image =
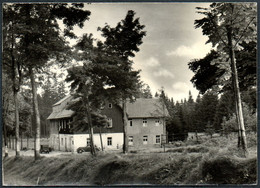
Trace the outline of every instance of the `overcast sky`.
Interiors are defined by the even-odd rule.
[[[198,94],[198,92],[193,86],[190,80],[194,74],[188,69],[188,62],[195,58],[202,58],[210,51],[211,45],[205,45],[207,38],[202,35],[201,29],[194,29],[194,20],[202,17],[203,16],[196,13],[196,7],[208,7],[209,4],[203,3],[94,3],[90,4],[86,4],[85,8],[91,11],[90,20],[85,23],[85,27],[81,29],[76,28],[76,33],[80,36],[84,33],[91,33],[95,36],[93,37],[101,39],[101,32],[96,31],[98,26],[103,27],[106,23],[113,27],[120,21],[124,19],[128,10],[134,10],[136,13],[135,18],[139,17],[141,24],[146,25],[144,30],[148,33],[143,39],[143,43],[140,47],[140,51],[138,52],[133,60],[135,69],[141,69],[141,80],[150,85],[153,96],[162,86],[169,97],[173,97],[174,101],[179,101],[185,98],[187,99],[189,90],[191,90],[194,100]]]

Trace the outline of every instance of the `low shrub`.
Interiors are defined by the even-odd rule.
[[[98,185],[105,185],[119,183],[122,181],[126,180],[126,174],[124,174],[124,172],[130,165],[128,161],[120,159],[116,159],[116,160],[108,162],[100,167],[99,171],[94,178],[94,183]],[[125,177],[123,178],[122,179],[122,174]]]
[[[197,146],[195,147],[187,147],[186,149],[188,153],[196,152],[197,153],[205,153],[209,151],[210,150],[206,147]]]
[[[252,147],[256,147],[257,145],[257,134],[253,132],[249,133],[247,133],[247,144],[248,148]]]
[[[183,146],[185,144],[181,141],[175,141],[177,142],[173,142],[173,145],[177,147]]]
[[[185,148],[175,148],[173,149],[168,149],[167,152],[171,152],[176,153],[177,152],[181,153],[185,151]]]
[[[228,156],[218,156],[216,158],[204,161],[201,168],[201,171],[204,183],[225,184],[251,184],[256,183],[256,166],[257,168],[256,158],[246,159],[241,159]]]

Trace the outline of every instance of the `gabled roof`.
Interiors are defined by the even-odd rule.
[[[142,98],[137,98],[132,104],[131,102],[127,102],[126,106],[126,110],[129,118],[140,118],[163,117],[169,116],[169,114],[165,106],[160,99],[153,99],[155,98],[150,99]]]
[[[57,112],[52,112],[47,119],[57,119],[61,118],[70,117],[74,114],[74,111],[70,110],[68,110],[66,109],[67,105],[64,106],[64,107]],[[57,106],[61,104],[68,99],[70,101],[72,100],[72,96],[70,95],[68,95],[66,96],[53,105],[52,105],[53,107]]]
[[[47,119],[58,119],[67,117],[71,117],[74,113],[74,111],[70,110],[63,109],[62,111],[58,112],[52,112]]]
[[[68,95],[66,96],[57,102],[58,103],[53,104],[53,106],[59,105],[60,104],[64,101],[73,96],[70,95]]]
[[[149,99],[143,98],[138,98],[133,102],[127,101],[126,105],[126,109],[128,116],[128,118],[154,118],[165,117],[169,116],[169,114],[166,108],[166,107],[160,99],[156,98]],[[52,112],[48,118],[46,119],[58,119],[67,117],[71,117],[74,113],[75,112],[71,110],[67,110],[65,105],[64,109],[62,109],[58,112]],[[53,105],[54,106],[56,106],[60,104],[70,97],[71,97],[70,101],[71,99],[72,101],[72,95],[68,95]],[[119,106],[122,108],[120,104]]]

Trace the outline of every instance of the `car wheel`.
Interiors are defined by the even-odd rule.
[[[82,153],[84,151],[80,149],[79,151],[78,149],[78,153]]]

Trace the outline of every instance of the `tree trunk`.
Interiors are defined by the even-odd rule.
[[[241,143],[242,148],[246,157],[247,153],[247,146],[245,130],[243,114],[242,107],[242,103],[241,99],[239,86],[237,69],[236,64],[235,56],[232,41],[232,29],[233,28],[229,27],[227,29],[228,32],[227,33],[228,40],[229,52],[231,62],[231,66],[233,83],[233,87],[235,96],[236,110],[238,124],[238,128],[240,133],[239,135]]]
[[[23,150],[23,134],[21,132],[21,150]]]
[[[99,127],[100,140],[101,146],[101,150],[103,151],[104,150],[103,147],[102,135],[101,131],[101,127]]]
[[[12,70],[12,76],[13,86],[13,91],[15,110],[15,136],[16,148],[15,146],[16,153],[16,157],[19,157],[20,155],[19,138],[19,114],[18,93],[20,88],[20,84],[21,78],[19,74],[19,65],[17,61],[15,61],[15,59],[13,50],[15,49],[15,40],[14,31],[12,25],[11,26],[11,36],[12,40],[11,47],[10,56],[11,54]]]
[[[61,149],[60,144],[61,146],[60,141],[60,133],[58,134],[59,146],[59,152]]]
[[[8,142],[7,138],[8,140],[7,135],[7,129],[5,124],[3,125],[4,133],[4,141],[5,153],[5,157],[8,157]]]
[[[35,154],[35,160],[39,159],[40,157],[40,118],[38,106],[37,93],[37,87],[35,82],[35,78],[34,71],[32,67],[30,67],[29,70],[30,77],[32,89],[33,99],[33,109],[35,122],[35,144],[34,148]]]
[[[198,139],[198,134],[197,129],[195,133],[196,141],[196,142],[200,141]]]
[[[91,126],[89,126],[90,138],[91,149],[91,153],[94,157],[96,155],[96,151],[93,138],[93,127]]]
[[[88,129],[89,129],[90,143],[91,149],[91,153],[94,157],[96,155],[96,151],[94,146],[93,133],[93,128],[91,115],[89,103],[88,99],[87,97],[85,104],[85,105],[87,112],[88,126],[89,124]],[[84,102],[84,99],[83,100]]]
[[[29,149],[29,138],[27,134],[27,149]]]
[[[15,109],[15,136],[16,148],[15,146],[16,153],[16,157],[19,157],[20,156],[20,152],[19,137],[19,114],[18,99],[18,93],[15,89],[14,93],[14,97]]]
[[[13,135],[12,138],[12,149],[15,150],[15,139]]]
[[[126,112],[126,101],[127,100],[123,99],[123,125],[124,123],[123,130],[124,141],[123,146],[123,153],[127,154],[128,152],[128,139],[127,126],[128,120]]]
[[[241,146],[241,136],[242,138],[241,131],[241,126],[239,120],[238,114],[239,114],[237,101],[235,101],[235,104],[236,108],[235,106],[236,114],[235,112],[236,116],[236,122],[238,126],[238,142],[237,147],[240,148]],[[234,80],[232,77],[232,83],[234,87]],[[236,98],[235,94],[234,93],[234,98]]]
[[[11,135],[8,136],[9,143],[8,147],[11,149],[12,149],[11,146],[12,145],[11,142]]]

